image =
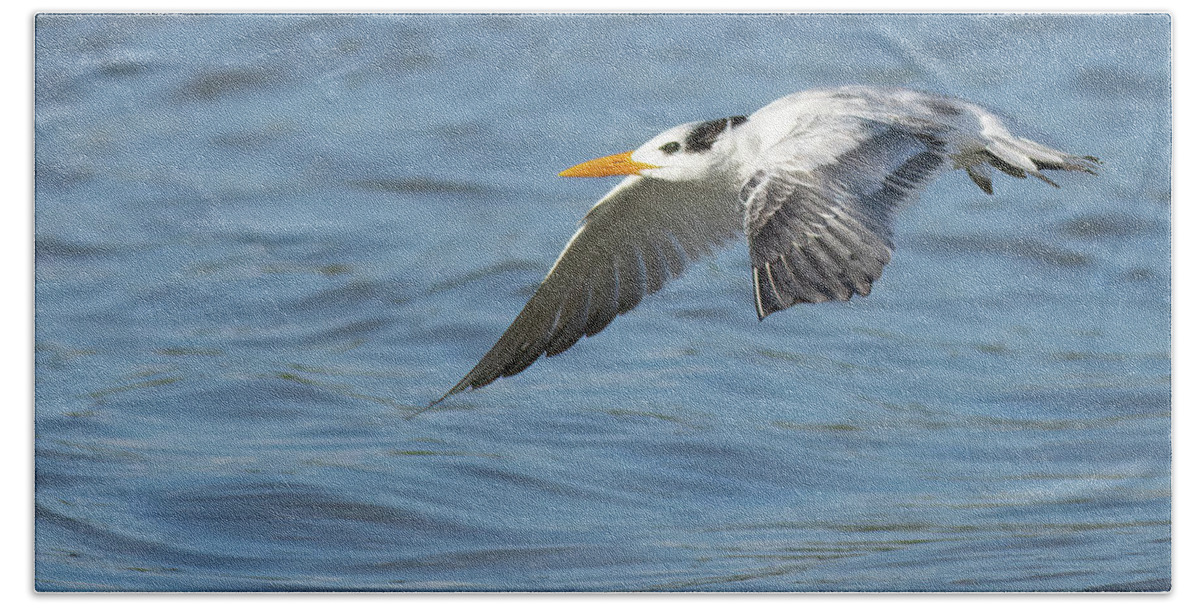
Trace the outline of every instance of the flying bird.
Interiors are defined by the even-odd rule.
[[[991,195],[993,170],[1018,178],[1032,176],[1057,187],[1043,172],[1054,169],[1095,174],[1100,160],[1063,152],[1011,133],[999,116],[973,103],[956,98],[904,89],[855,86],[808,90],[785,96],[751,114],[683,124],[664,131],[635,150],[587,161],[559,173],[566,177],[628,176],[591,208],[525,307],[480,362],[432,406],[453,394],[522,372],[540,357],[561,354],[583,337],[601,332],[610,322],[684,272],[685,266],[743,234],[748,244],[753,302],[759,320],[796,304],[848,300],[854,295],[867,296],[892,256],[892,218],[942,171],[962,169],[982,191]]]

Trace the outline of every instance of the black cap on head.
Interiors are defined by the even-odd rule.
[[[731,129],[745,122],[747,118],[741,115],[708,121],[698,124],[688,135],[685,141],[685,150],[689,152],[705,151],[711,149],[717,137],[727,129]]]

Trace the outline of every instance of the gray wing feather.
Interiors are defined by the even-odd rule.
[[[844,90],[848,98],[871,101],[858,114],[838,105],[825,115],[809,116],[791,137],[785,138],[765,153],[740,192],[745,209],[744,229],[749,241],[757,311],[760,318],[798,303],[848,299],[855,294],[866,296],[892,256],[892,219],[896,211],[912,200],[946,165],[962,168],[982,191],[992,194],[992,169],[1020,179],[1030,175],[1057,187],[1042,171],[1057,170],[1095,173],[1100,163],[1095,157],[1072,155],[1012,134],[995,114],[961,100],[906,91]],[[838,91],[817,93],[815,107],[820,105],[820,96],[838,97]]]
[[[659,291],[669,280],[682,274],[687,264],[738,235],[742,218],[735,200],[728,196],[716,196],[712,190],[642,177],[629,177],[594,206],[530,300],[502,336],[470,372],[438,401],[465,389],[482,387],[503,376],[511,376],[527,368],[544,354],[549,357],[564,352],[582,338],[600,332],[617,316],[634,308],[645,295]]]
[[[744,228],[749,241],[757,312],[760,319],[800,302],[818,302],[849,299],[853,294],[867,295],[892,255],[892,218],[896,210],[928,183],[945,163],[944,143],[933,134],[916,132],[869,121],[860,121],[856,127],[863,131],[859,144],[835,157],[832,162],[811,168],[794,168],[784,163],[755,173],[741,191],[746,211]]]

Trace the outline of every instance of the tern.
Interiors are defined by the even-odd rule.
[[[523,371],[541,357],[559,355],[585,336],[592,336],[684,271],[685,266],[742,235],[748,244],[753,302],[759,320],[796,304],[848,300],[854,295],[867,296],[893,255],[893,217],[942,171],[962,169],[984,193],[991,195],[993,169],[1016,178],[1031,176],[1057,187],[1043,172],[1057,170],[1096,173],[1101,162],[1094,156],[1076,156],[1012,134],[999,116],[976,104],[952,97],[898,88],[850,86],[802,91],[780,98],[751,114],[683,124],[664,131],[633,151],[593,159],[560,172],[561,177],[627,176],[592,207],[518,317],[472,370],[431,406],[452,395]]]

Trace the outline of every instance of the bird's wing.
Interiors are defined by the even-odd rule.
[[[804,133],[784,139],[762,156],[760,167],[743,186],[740,196],[745,206],[744,229],[749,241],[757,313],[760,319],[798,303],[848,299],[855,293],[866,296],[892,255],[892,219],[896,210],[911,199],[936,175],[945,162],[945,145],[935,132],[843,116],[830,118],[828,126],[809,122]]]
[[[592,208],[528,303],[494,346],[468,374],[440,399],[467,389],[482,387],[501,377],[519,373],[544,354],[551,356],[563,352],[583,337],[600,332],[615,318],[636,306],[644,295],[658,291],[668,280],[681,275],[687,263],[709,253],[716,246],[738,236],[743,218],[733,193],[633,175],[617,186]]]
[[[756,157],[740,195],[745,208],[744,229],[749,242],[757,312],[760,318],[798,303],[848,299],[855,293],[866,297],[892,255],[892,215],[910,201],[948,164],[964,169],[984,193],[992,194],[991,169],[1022,179],[1029,174],[1057,187],[1042,171],[1059,170],[1094,173],[1100,162],[1094,157],[1069,154],[1011,134],[999,117],[976,105],[959,100],[909,91],[879,92],[852,91],[851,96],[874,103],[860,112],[847,111],[805,116],[790,133]],[[790,108],[784,103],[763,109],[776,112],[769,121]]]

